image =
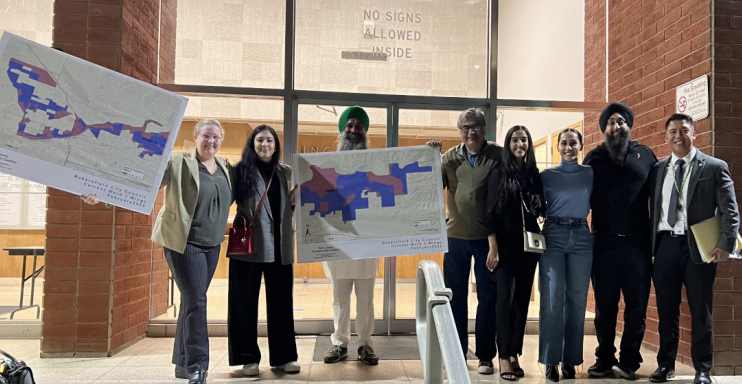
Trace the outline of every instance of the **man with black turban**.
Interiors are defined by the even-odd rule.
[[[633,111],[623,103],[613,103],[604,109],[599,119],[600,129],[605,135],[605,142],[588,153],[583,162],[594,169],[594,186],[591,199],[593,247],[594,255],[592,277],[596,309],[595,326],[598,343],[596,350],[596,363],[588,369],[589,376],[601,377],[615,372],[629,380],[634,380],[636,371],[642,362],[640,350],[645,330],[646,312],[652,275],[651,228],[648,205],[649,197],[648,174],[657,160],[650,148],[629,139],[634,120]],[[619,360],[616,360],[614,343],[619,303],[622,293],[624,301],[624,331],[621,339]]]
[[[324,357],[324,363],[334,363],[348,358],[348,346],[350,339],[350,301],[352,289],[355,285],[356,305],[356,312],[355,330],[359,337],[358,359],[366,365],[378,365],[378,357],[372,347],[371,335],[374,329],[374,288],[378,267],[378,259],[369,259],[328,261],[324,265],[325,273],[330,279],[333,291],[333,297],[334,331],[331,336],[332,347],[327,351]],[[358,106],[351,106],[341,114],[338,125],[340,133],[338,140],[338,151],[367,149],[368,145],[369,118],[365,110]]]

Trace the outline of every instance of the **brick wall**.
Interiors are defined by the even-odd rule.
[[[139,214],[120,208],[81,204],[79,197],[50,188],[47,215],[47,262],[41,348],[42,356],[92,356],[111,355],[145,334],[149,318],[163,312],[166,306],[166,285],[161,283],[163,271],[168,269],[161,251],[154,253],[150,237],[153,221],[152,216]],[[54,45],[68,53],[149,83],[157,83],[159,23],[159,0],[56,0],[54,8]],[[165,12],[173,25],[166,41],[174,41],[175,0],[166,0],[169,11]],[[157,288],[152,305],[150,299],[151,287]],[[171,71],[164,71],[165,76],[174,77]]]
[[[633,108],[636,115],[631,137],[652,148],[659,159],[671,154],[664,142],[664,122],[675,110],[675,87],[704,74],[711,74],[713,87],[711,91],[712,109],[710,117],[695,123],[698,134],[696,146],[705,152],[726,160],[731,166],[739,198],[742,187],[742,154],[738,151],[742,143],[742,134],[739,130],[742,122],[742,1],[709,0],[611,0],[610,4],[608,92],[610,101],[623,101]],[[739,293],[742,289],[742,264],[729,262],[719,265],[715,289],[715,375],[742,374],[742,303]],[[585,50],[585,92],[587,100],[601,100],[605,94],[605,34],[605,1],[586,1]],[[681,329],[678,362],[692,364],[690,357],[690,315],[685,299],[681,308]],[[658,349],[657,312],[653,289],[647,314],[647,329],[644,346],[654,350]],[[597,122],[599,114],[588,114],[585,118],[585,144],[588,151],[604,141]],[[714,35],[714,65],[712,69],[712,31]],[[618,331],[624,328],[619,318]]]
[[[675,87],[711,71],[710,2],[701,0],[629,0],[625,1],[611,1],[609,6],[608,93],[609,101],[619,101],[627,103],[634,110],[635,119],[631,134],[632,139],[649,146],[660,159],[670,154],[670,150],[664,143],[664,123],[668,116],[675,112]],[[605,99],[605,1],[586,1],[586,36],[585,91],[590,100]],[[647,327],[644,346],[657,351],[659,341],[656,302],[652,289],[647,316]],[[685,301],[681,309],[681,338],[678,361],[690,364],[690,319]],[[598,126],[599,113],[586,115],[585,143],[587,152],[605,140]],[[711,135],[709,118],[695,124],[699,135],[696,145],[710,154]],[[622,302],[617,331],[623,332],[623,306]],[[589,51],[588,41],[598,48]],[[603,60],[601,65],[593,65],[599,59]]]
[[[714,155],[726,161],[729,165],[734,179],[738,203],[742,197],[742,133],[742,55],[742,1],[715,0],[713,4],[714,26],[714,60],[712,72],[712,100],[714,144]],[[715,288],[715,311],[714,316],[715,338],[715,372],[719,375],[742,375],[742,263],[735,262],[719,264]]]

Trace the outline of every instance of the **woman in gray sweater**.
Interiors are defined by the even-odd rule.
[[[583,363],[584,322],[588,287],[591,274],[592,258],[592,241],[587,222],[593,185],[593,171],[591,167],[578,164],[578,156],[582,146],[582,136],[579,131],[569,128],[559,133],[557,148],[562,158],[560,165],[545,170],[540,174],[547,206],[546,219],[543,229],[547,247],[546,252],[540,256],[539,265],[540,307],[539,362],[546,365],[545,374],[547,379],[555,382],[559,380],[558,364],[562,362],[562,378],[575,379],[575,366]]]

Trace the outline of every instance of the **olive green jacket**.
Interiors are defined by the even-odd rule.
[[[152,235],[152,241],[176,252],[184,253],[195,209],[197,203],[199,190],[199,170],[196,149],[188,153],[182,152],[173,152],[167,166],[160,186],[165,188],[164,204],[156,219]],[[219,157],[215,157],[217,165],[223,169],[231,189],[231,173],[230,166],[227,160]]]

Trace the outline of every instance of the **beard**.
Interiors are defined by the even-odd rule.
[[[338,137],[338,145],[337,150],[339,151],[352,150],[367,149],[368,145],[367,138],[365,134],[357,134],[350,132],[346,133],[341,133]]]
[[[614,130],[612,134],[605,133],[605,140],[607,149],[612,160],[617,164],[623,166],[627,157],[630,138],[630,131],[621,129],[619,130]]]

